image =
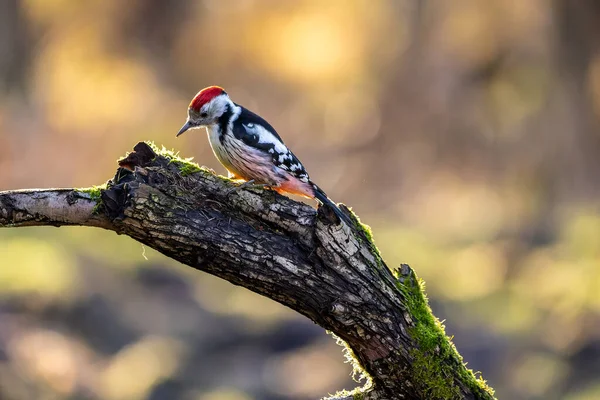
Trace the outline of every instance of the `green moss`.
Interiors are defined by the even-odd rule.
[[[451,375],[446,374],[439,360],[433,360],[425,353],[420,350],[414,350],[409,353],[413,358],[413,362],[412,366],[414,371],[413,376],[418,385],[422,387],[424,394],[433,399],[453,399],[458,398],[460,394],[458,388],[454,383]]]
[[[96,203],[93,209],[94,214],[98,212],[101,205],[102,204],[101,199],[101,195],[103,191],[107,189],[106,183],[98,186],[94,186],[86,188],[76,188],[75,191],[79,193],[87,195],[90,199]]]
[[[359,231],[363,232],[365,236],[371,243],[374,247],[374,240],[372,230],[370,226],[361,222],[361,221],[357,214],[356,214],[350,209],[355,226]],[[379,251],[377,250],[377,251],[379,255]]]
[[[359,391],[355,391],[355,393],[353,393],[353,399],[356,400],[362,400],[364,399],[364,395],[363,393]]]
[[[453,399],[459,397],[459,390],[452,377],[458,373],[459,379],[480,398],[493,399],[494,392],[481,377],[476,377],[472,370],[467,368],[451,340],[446,335],[444,326],[432,313],[427,300],[424,289],[424,282],[417,277],[411,269],[409,276],[401,276],[396,272],[397,286],[403,295],[414,325],[409,331],[419,347],[411,352],[414,381],[429,398],[442,399]]]
[[[75,189],[77,192],[84,193],[88,194],[91,200],[98,202],[102,199],[101,198],[102,191],[106,190],[106,184],[101,185],[89,187],[87,188],[79,188]]]
[[[371,227],[369,225],[362,223],[359,217],[350,209],[355,228],[360,232],[362,232],[368,243],[366,243],[371,249],[373,253],[376,257],[376,261],[377,265],[381,270],[388,269],[379,250],[375,244]],[[359,234],[358,236],[359,240],[364,240]]]
[[[205,170],[196,163],[191,161],[194,158],[183,158],[179,156],[179,152],[177,152],[173,149],[169,150],[162,146],[160,149],[153,141],[147,141],[144,143],[148,144],[157,155],[164,157],[168,159],[170,164],[176,165],[180,172],[182,176],[185,176]]]
[[[200,172],[200,167],[196,164],[189,163],[183,165],[179,168],[181,172],[182,176],[186,176],[196,172]]]

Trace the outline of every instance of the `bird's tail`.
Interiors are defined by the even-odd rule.
[[[314,189],[314,195],[317,200],[323,205],[330,207],[340,219],[346,223],[350,227],[354,226],[351,220],[346,214],[345,215],[342,211],[326,194],[323,190],[320,189],[317,185],[313,183],[312,185]]]

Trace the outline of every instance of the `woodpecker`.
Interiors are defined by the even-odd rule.
[[[176,136],[178,136],[191,129],[206,128],[211,147],[216,157],[227,170],[230,178],[268,187],[280,193],[290,193],[317,200],[320,204],[329,206],[342,221],[351,226],[350,220],[324,192],[312,182],[304,167],[295,155],[288,149],[275,129],[264,119],[247,109],[233,102],[223,88],[216,86],[210,86],[198,92],[189,105],[187,120]]]

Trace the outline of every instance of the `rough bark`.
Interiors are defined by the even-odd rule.
[[[129,156],[120,162],[121,167],[105,189],[88,190],[58,189],[0,192],[0,226],[63,225],[81,225],[101,227],[129,236],[189,266],[222,278],[270,298],[299,312],[343,340],[356,367],[369,377],[369,384],[352,392],[342,392],[330,399],[443,399],[493,399],[493,392],[467,369],[428,307],[419,283],[411,269],[405,264],[394,273],[385,265],[364,226],[353,216],[354,226],[343,225],[331,211],[321,207],[318,212],[308,205],[291,200],[272,191],[255,188],[235,189],[236,184],[166,152],[154,149],[140,142]]]

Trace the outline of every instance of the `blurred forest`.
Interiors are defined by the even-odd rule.
[[[223,86],[234,100],[269,119],[316,180],[334,200],[349,204],[373,229],[377,243],[390,267],[408,262],[426,282],[434,313],[441,319],[470,367],[484,375],[500,399],[600,399],[600,3],[596,0],[302,0],[172,1],[149,0],[0,0],[0,190],[34,187],[84,187],[105,182],[116,170],[116,160],[141,140],[153,140],[224,174],[201,131],[174,138],[185,119],[188,102],[199,89],[212,84]],[[355,387],[340,347],[318,326],[278,304],[174,262],[128,238],[93,228],[4,228],[0,234],[0,399],[213,400],[314,399],[340,389]]]

